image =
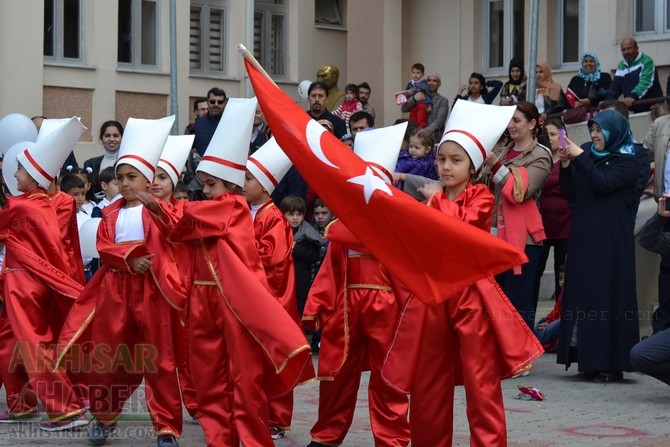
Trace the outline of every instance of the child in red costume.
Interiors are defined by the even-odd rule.
[[[47,431],[58,431],[88,425],[83,402],[75,392],[65,369],[56,367],[50,348],[56,342],[65,316],[82,289],[82,285],[70,277],[70,266],[61,241],[60,225],[56,211],[50,202],[46,190],[53,180],[56,172],[85,128],[76,118],[72,119],[39,143],[29,143],[17,153],[6,155],[4,162],[8,167],[16,162],[15,185],[8,184],[9,189],[24,193],[8,199],[8,203],[0,212],[0,240],[7,246],[1,278],[4,303],[0,320],[0,344],[3,354],[0,359],[0,369],[6,389],[9,411],[0,415],[3,422],[14,422],[39,417],[34,392],[45,407],[50,419],[40,424],[40,428]],[[28,381],[32,391],[28,391]]]
[[[309,348],[301,331],[267,289],[267,280],[255,245],[252,219],[246,200],[237,192],[244,179],[250,133],[257,100],[231,98],[215,133],[197,169],[198,175],[203,183],[203,192],[210,200],[184,203],[183,209],[172,208],[146,195],[142,198],[153,211],[155,220],[168,223],[173,230],[169,237],[170,241],[190,243],[194,251],[194,261],[188,282],[190,286],[188,309],[189,362],[196,391],[201,424],[209,445],[235,447],[239,445],[274,447],[268,428],[269,422],[268,396],[280,396],[292,390],[306,369],[312,368]],[[271,365],[277,377],[267,384],[266,365]]]
[[[381,369],[393,336],[393,331],[403,306],[396,296],[392,280],[384,266],[370,254],[367,248],[338,220],[327,226],[325,237],[329,242],[328,250],[310,291],[303,315],[304,324],[311,332],[322,328],[321,345],[319,352],[318,376],[320,380],[318,420],[310,431],[312,438],[309,447],[341,445],[353,420],[361,372],[369,367],[371,372],[368,390],[371,427],[376,447],[408,446],[410,438],[410,428],[408,418],[409,403],[406,394],[391,387],[382,378]],[[390,183],[399,152],[394,147],[399,148],[405,131],[406,124],[357,133],[354,152],[375,167],[386,182]]]
[[[453,434],[453,408],[454,386],[463,383],[465,388],[472,446],[507,446],[505,415],[500,380],[524,370],[532,360],[542,354],[542,348],[492,277],[480,281],[437,305],[429,307],[412,298],[406,308],[384,369],[384,376],[401,389],[411,392],[410,403],[412,446],[451,446]],[[428,205],[447,214],[476,226],[486,231],[490,230],[494,198],[485,185],[473,185],[470,180],[510,120],[515,110],[457,100],[438,149],[437,168],[442,183],[429,183],[420,190],[429,198]],[[471,124],[480,122],[488,123],[478,129]],[[415,341],[419,346],[408,348]]]
[[[286,218],[270,197],[276,186],[286,174],[292,165],[288,158],[273,138],[272,138],[248,158],[247,171],[244,182],[244,193],[250,204],[256,240],[256,245],[267,279],[270,293],[279,301],[284,309],[295,322],[297,327],[301,328],[300,318],[297,305],[295,281],[295,269],[292,255],[293,233]],[[279,398],[269,400],[270,414],[270,433],[273,439],[281,439],[290,428],[293,410],[293,392]],[[301,378],[301,383],[313,379],[314,375],[306,375]]]

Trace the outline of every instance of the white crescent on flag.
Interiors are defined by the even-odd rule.
[[[311,120],[307,122],[306,131],[306,137],[308,145],[314,155],[323,163],[336,169],[340,168],[332,163],[324,154],[321,144],[321,135],[327,130],[315,120]]]

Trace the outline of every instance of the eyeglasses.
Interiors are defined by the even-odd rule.
[[[195,111],[200,112],[207,112],[208,110],[208,108],[199,108]]]
[[[226,100],[220,100],[210,99],[208,102],[213,105],[216,104],[220,105],[224,104]]]

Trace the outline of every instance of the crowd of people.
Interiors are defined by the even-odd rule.
[[[558,364],[579,366],[575,379],[604,383],[622,381],[624,372],[639,370],[670,384],[667,330],[670,325],[669,213],[666,209],[670,108],[644,101],[662,96],[655,66],[632,38],[621,40],[622,60],[613,78],[601,70],[596,54],[584,53],[582,67],[566,89],[554,81],[548,63],[537,63],[535,103],[526,102],[526,71],[520,58],[510,61],[508,82],[488,80],[476,72],[460,87],[453,104],[438,93],[441,77],[414,63],[400,106],[410,117],[377,129],[367,81],[337,89],[338,69],[330,64],[320,68],[307,93],[309,121],[344,150],[359,156],[373,172],[375,191],[403,191],[435,210],[511,244],[525,261],[489,275],[430,306],[410,285],[401,283],[345,219],[338,219],[284,153],[258,100],[230,98],[217,86],[193,102],[194,120],[181,136],[168,136],[174,117],[152,120],[104,121],[97,134],[104,154],[85,161],[80,169],[71,151],[85,129],[76,117],[59,124],[40,122],[50,132],[4,163],[17,168],[0,212],[0,241],[4,244],[1,284],[4,301],[0,318],[0,375],[6,390],[8,411],[0,414],[0,423],[39,421],[41,403],[48,416],[39,426],[49,432],[87,426],[91,445],[106,445],[130,396],[143,380],[158,447],[177,447],[183,424],[182,405],[202,428],[209,445],[271,445],[291,428],[294,387],[319,378],[319,410],[308,447],[341,445],[352,422],[362,370],[370,369],[369,412],[375,446],[429,446],[452,437],[454,386],[464,384],[472,445],[503,446],[508,442],[500,380],[531,374],[533,360],[545,351],[556,350]],[[642,190],[652,184],[659,211],[647,224],[641,241],[646,248],[662,254],[658,310],[654,318],[654,335],[640,342],[635,289],[634,219]],[[553,247],[556,307],[543,319],[536,316],[540,280]],[[627,113],[653,108],[655,120],[642,144],[634,142]],[[587,119],[592,142],[579,146],[570,140],[565,123]],[[319,355],[316,372],[310,354]],[[415,247],[417,256],[432,247]],[[331,163],[321,148],[320,161]],[[650,158],[657,169],[652,179]]]

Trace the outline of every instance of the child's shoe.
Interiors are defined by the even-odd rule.
[[[0,413],[0,423],[12,424],[13,423],[22,423],[41,422],[41,415],[39,411],[32,412],[28,413],[17,414],[7,411]]]
[[[40,424],[40,429],[44,431],[53,432],[69,430],[76,428],[85,426],[89,424],[90,422],[85,413],[82,413],[71,417],[56,421],[45,421]]]

